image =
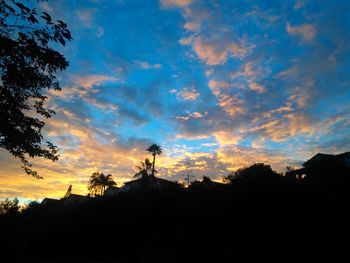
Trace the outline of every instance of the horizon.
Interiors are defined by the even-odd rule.
[[[17,197],[22,202],[50,197],[55,198],[62,197],[71,183],[75,194],[87,194],[87,183],[92,173],[97,171],[112,175],[118,186],[132,179],[137,164],[152,156],[145,149],[154,142],[163,148],[163,155],[157,156],[156,167],[159,177],[179,181],[188,168],[197,179],[207,176],[214,180],[218,180],[232,171],[256,163],[266,163],[278,172],[283,172],[287,166],[301,167],[302,163],[319,152],[333,154],[349,151],[350,139],[350,94],[348,73],[350,64],[349,46],[350,4],[346,1],[293,1],[268,3],[264,1],[243,2],[180,0],[141,1],[65,1],[36,2],[38,10],[48,12],[54,20],[60,19],[67,23],[74,39],[62,47],[54,45],[69,61],[69,68],[57,75],[62,91],[49,91],[47,105],[57,113],[46,122],[43,135],[60,147],[58,162],[34,158],[33,166],[45,179],[38,180],[22,172],[20,161],[4,150],[0,149],[0,199]]]

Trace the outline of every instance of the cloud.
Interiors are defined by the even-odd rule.
[[[170,162],[167,163],[168,171],[168,178],[174,179],[179,181],[184,182],[184,176],[188,171],[192,176],[190,181],[198,180],[202,180],[203,176],[207,176],[216,181],[221,181],[223,177],[229,173],[228,169],[229,165],[219,160],[217,153],[199,152],[190,152],[185,150],[179,158],[174,159]]]
[[[239,114],[244,114],[246,113],[246,109],[244,105],[244,101],[241,99],[236,95],[231,95],[223,94],[219,93],[217,97],[218,97],[219,101],[218,105],[220,105],[229,115],[233,117],[238,115]]]
[[[270,73],[268,68],[266,67],[264,68],[260,65],[258,66],[256,61],[248,61],[241,66],[241,70],[237,70],[231,73],[230,76],[231,81],[235,83],[240,83],[241,87],[242,87],[246,86],[248,90],[255,91],[261,94],[266,92],[267,89],[262,85],[258,82],[262,82]]]
[[[71,107],[71,105],[80,105],[81,109],[85,109],[90,105],[103,110],[110,110],[115,111],[118,107],[114,104],[104,98],[99,98],[99,92],[101,92],[98,88],[102,85],[110,82],[114,82],[118,80],[116,77],[103,75],[77,75],[65,80],[71,85],[63,86],[61,91],[49,90],[48,97],[48,102],[51,106],[49,107],[57,108],[60,110],[61,107]]]
[[[145,61],[140,61],[136,60],[135,62],[137,65],[143,69],[159,69],[163,66],[162,65],[158,63],[156,64],[150,64],[149,62]]]
[[[126,118],[132,120],[137,125],[141,125],[146,123],[149,121],[149,117],[146,116],[148,115],[145,115],[136,110],[131,108],[124,107],[118,110],[119,116],[121,118]]]
[[[104,35],[104,31],[105,32],[103,27],[99,26],[97,29],[96,35],[99,39],[100,38]]]
[[[176,117],[177,120],[181,120],[186,121],[191,120],[189,119],[201,118],[205,117],[208,113],[209,112],[200,113],[202,112],[194,112],[192,113],[188,112],[184,115],[181,115]]]
[[[47,131],[50,135],[51,139],[56,139],[61,149],[59,161],[55,162],[33,159],[34,168],[46,179],[40,182],[26,175],[21,171],[18,159],[14,159],[9,154],[1,153],[1,162],[7,162],[6,168],[2,165],[1,172],[3,176],[0,185],[4,192],[0,196],[8,197],[8,194],[15,189],[21,193],[16,196],[40,199],[44,197],[51,197],[58,198],[63,196],[69,184],[73,184],[73,193],[86,194],[87,190],[87,182],[92,172],[99,171],[113,174],[115,179],[120,186],[123,181],[131,180],[134,171],[133,167],[147,156],[146,148],[151,144],[151,141],[140,138],[133,138],[123,139],[109,131],[94,127],[93,124],[83,122],[80,124],[75,120],[60,118],[50,119],[47,125]]]
[[[186,35],[179,40],[180,45],[190,46],[192,50],[199,60],[210,66],[217,66],[225,64],[230,58],[238,59],[242,59],[247,56],[254,47],[254,45],[248,43],[246,35],[240,35],[230,30],[228,25],[221,22],[217,16],[221,15],[219,11],[216,15],[217,7],[214,5],[211,9],[205,4],[200,2],[196,2],[181,11],[181,13],[185,21],[183,26],[186,30]]]
[[[305,4],[304,4],[303,0],[296,0],[296,1],[293,7],[294,10],[298,10],[304,7]]]
[[[243,43],[235,43],[233,42],[225,43],[221,41],[206,41],[201,38],[198,38],[193,42],[192,47],[198,58],[204,62],[208,65],[220,65],[225,63],[229,57],[242,58],[248,53],[248,49],[241,44]]]
[[[275,118],[271,118],[264,120],[257,120],[262,123],[254,127],[248,131],[261,135],[259,136],[266,136],[273,141],[279,142],[284,141],[291,137],[298,135],[306,134],[313,135],[317,131],[316,120],[306,115],[293,112],[289,113],[284,113],[281,117]]]
[[[295,103],[296,103],[299,108],[306,108],[308,104],[307,104],[311,94],[307,88],[297,87],[293,89],[293,94],[289,96],[289,100]]]
[[[338,5],[326,2],[321,5],[311,5],[302,0],[289,3],[274,1],[267,5],[259,3],[242,4],[232,1],[163,1],[158,5],[146,5],[139,10],[126,0],[122,7],[111,1],[105,1],[102,5],[90,4],[83,8],[73,3],[68,10],[57,1],[51,1],[47,9],[68,23],[75,39],[61,51],[71,63],[70,68],[75,75],[64,74],[59,76],[63,88],[62,92],[50,91],[47,104],[58,112],[45,126],[46,135],[61,147],[61,159],[56,163],[35,159],[35,165],[46,179],[39,183],[23,175],[17,160],[1,153],[0,164],[0,196],[17,195],[29,198],[62,197],[69,184],[73,183],[73,192],[86,194],[86,184],[91,173],[97,170],[113,174],[119,185],[130,179],[135,171],[133,167],[149,155],[143,150],[156,138],[164,148],[165,154],[159,158],[159,175],[168,179],[183,179],[187,158],[192,161],[193,173],[198,179],[205,174],[218,179],[232,170],[257,162],[271,163],[273,168],[282,171],[286,165],[296,166],[317,152],[337,153],[348,149],[350,132],[349,109],[349,46],[350,36],[346,19],[349,13],[346,5]],[[89,6],[99,8],[96,14]],[[153,16],[145,19],[145,12]],[[129,58],[143,58],[136,61]]]
[[[192,0],[160,0],[161,6],[165,8],[172,8],[177,7],[182,8],[186,7],[192,3]]]
[[[266,91],[266,89],[262,86],[259,84],[255,82],[251,82],[250,84],[249,82],[249,88],[254,91],[257,91],[259,93],[265,93]]]
[[[181,45],[190,45],[193,41],[194,38],[191,36],[189,37],[185,37],[180,39],[179,42]]]
[[[230,74],[230,79],[232,80],[236,80],[242,78],[246,80],[247,82],[252,80],[256,77],[256,73],[253,71],[252,67],[252,63],[250,62],[245,64],[244,63],[243,70],[236,70]]]
[[[100,85],[106,82],[113,82],[118,80],[116,77],[103,75],[89,75],[85,76],[75,76],[74,79],[75,83],[80,86],[86,89],[89,89],[96,85]]]
[[[297,26],[293,26],[289,23],[287,23],[286,28],[287,32],[291,35],[296,36],[300,36],[306,41],[310,41],[314,39],[316,35],[316,29],[314,25],[310,24],[304,24]]]
[[[223,131],[219,131],[213,133],[220,146],[235,145],[237,145],[242,138],[242,135],[238,135],[232,132]]]
[[[97,11],[97,9],[91,8],[82,8],[77,10],[76,13],[81,22],[87,27],[91,27],[93,25],[94,17]]]
[[[251,17],[253,19],[258,19],[256,18],[263,20],[264,24],[266,24],[266,20],[270,26],[273,22],[274,23],[280,19],[282,17],[279,15],[271,14],[271,10],[264,10],[264,11],[259,8],[259,6],[255,5],[254,5],[252,10],[248,12],[243,16],[247,17]],[[275,11],[274,9],[273,11]]]
[[[201,25],[199,21],[194,21],[190,22],[186,22],[184,25],[184,28],[187,30],[196,32],[197,31],[199,30]],[[186,42],[182,43],[180,44],[186,44],[184,43]]]
[[[211,79],[208,84],[209,87],[218,100],[218,105],[224,109],[230,116],[235,116],[238,114],[244,114],[246,111],[243,100],[239,98],[240,97],[236,94],[232,94],[231,90],[227,88],[231,86],[228,82],[218,81]]]
[[[226,164],[229,170],[233,171],[243,167],[249,166],[255,163],[263,163],[271,165],[273,169],[279,172],[284,172],[287,165],[291,165],[295,167],[300,166],[301,161],[299,160],[288,157],[287,153],[283,152],[283,150],[277,150],[279,151],[264,149],[260,149],[248,147],[234,146],[220,148],[218,152],[218,160],[221,162]]]
[[[188,87],[181,89],[182,90],[176,92],[176,95],[179,100],[193,101],[197,99],[198,98],[200,94],[199,93],[196,89],[192,87],[193,88],[187,88]]]
[[[51,7],[48,2],[40,2],[40,3],[39,5],[42,10],[48,13],[52,13],[53,11],[52,5]]]
[[[222,88],[226,88],[230,87],[230,84],[228,82],[213,80],[215,79],[211,79],[208,84],[209,88],[211,88],[213,90]]]
[[[264,112],[261,113],[261,116],[265,118],[272,118],[270,117],[275,116],[273,115],[277,113],[288,112],[293,111],[292,104],[289,102],[286,103],[286,104],[280,107]]]

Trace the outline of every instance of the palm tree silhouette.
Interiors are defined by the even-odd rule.
[[[93,195],[103,195],[105,191],[108,187],[115,186],[117,185],[115,181],[114,182],[113,177],[111,174],[105,175],[102,173],[96,172],[91,175],[88,188],[92,196]]]
[[[89,193],[90,191],[90,196],[95,196],[99,194],[99,174],[100,173],[96,172],[92,174],[89,180],[88,187]]]
[[[151,153],[152,153],[153,157],[152,173],[152,177],[154,177],[155,167],[155,163],[156,155],[158,155],[162,154],[162,151],[161,146],[160,146],[156,144],[153,144],[149,147],[148,147],[147,151]]]
[[[113,180],[113,176],[111,174],[105,175],[102,173],[100,175],[100,181],[101,187],[103,191],[102,190],[102,195],[104,194],[105,190],[109,187],[115,186],[117,185],[115,181]]]
[[[141,166],[137,166],[135,167],[139,170],[138,171],[134,176],[134,178],[147,178],[149,175],[149,173],[152,169],[152,164],[148,158],[146,158],[144,162],[141,162]],[[156,170],[155,172],[157,172]]]

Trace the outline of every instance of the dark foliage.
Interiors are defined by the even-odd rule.
[[[339,182],[331,187],[324,185],[321,192],[307,181],[293,180],[275,173],[267,166],[259,164],[241,171],[238,179],[221,187],[184,189],[176,188],[160,191],[153,190],[123,193],[111,198],[104,197],[94,198],[84,204],[74,205],[55,204],[54,206],[34,206],[11,217],[0,217],[0,229],[2,256],[21,262],[173,262],[316,262],[349,262],[348,248],[350,232],[350,217],[348,211],[350,197],[348,176],[344,176]],[[212,183],[206,179],[205,185]]]
[[[151,172],[152,177],[154,177],[155,171],[155,163],[156,155],[160,155],[162,154],[162,150],[161,146],[160,146],[156,144],[153,144],[147,148],[147,151],[151,153],[153,155],[152,170],[152,174]]]
[[[92,174],[89,180],[88,188],[89,192],[89,195],[92,196],[104,195],[104,193],[108,187],[110,187],[117,186],[116,182],[113,180],[113,176],[111,174],[105,175],[102,173],[96,172]]]
[[[19,203],[18,199],[14,198],[16,199],[11,200],[7,198],[5,200],[1,201],[0,202],[0,215],[11,215],[16,214],[19,210]]]
[[[44,94],[45,89],[61,90],[55,74],[67,68],[68,63],[62,54],[52,48],[49,44],[55,42],[65,46],[66,41],[73,39],[65,23],[59,20],[55,22],[51,19],[50,15],[45,12],[38,14],[35,8],[30,8],[22,3],[12,0],[0,0],[0,124],[0,146],[22,161],[25,172],[37,178],[42,178],[31,168],[31,164],[26,157],[42,157],[54,161],[58,159],[58,148],[48,141],[46,147],[42,145],[42,129],[46,123],[42,120],[51,117],[54,111],[45,107],[45,102],[47,98]]]
[[[134,178],[143,178],[151,176],[151,173],[153,165],[147,157],[144,162],[141,162],[141,164],[142,165],[134,167],[139,171],[134,175]],[[157,173],[156,169],[154,172]]]

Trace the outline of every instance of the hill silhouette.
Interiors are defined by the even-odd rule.
[[[317,183],[313,180],[300,180],[290,176],[284,176],[273,171],[268,165],[256,164],[250,167],[237,171],[236,176],[227,177],[228,184],[211,184],[206,177],[201,184],[197,182],[188,188],[179,187],[169,188],[165,190],[145,188],[137,191],[123,192],[115,196],[105,196],[93,198],[84,203],[65,205],[61,203],[53,203],[45,205],[33,204],[20,213],[7,214],[0,217],[1,257],[6,258],[6,262],[134,262],[198,262],[202,261],[225,262],[259,262],[267,260],[271,262],[302,261],[316,262],[321,260],[328,262],[344,262],[349,259],[348,248],[350,229],[350,217],[348,212],[350,183],[348,174],[339,177],[330,185],[322,181]]]

